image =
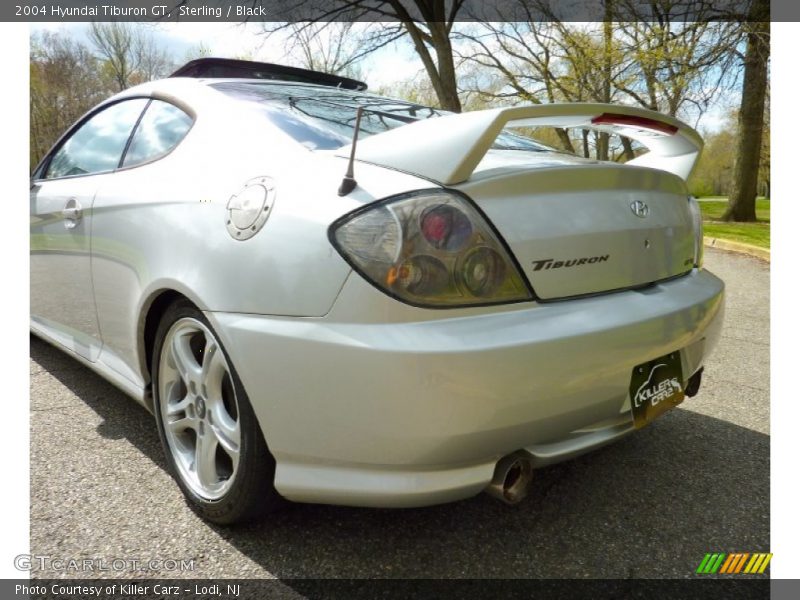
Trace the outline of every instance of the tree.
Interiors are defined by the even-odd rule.
[[[622,67],[614,84],[624,97],[643,107],[670,115],[699,118],[718,97],[721,90],[731,87],[735,79],[732,64],[731,48],[736,46],[741,35],[738,23],[709,21],[685,22],[665,18],[656,22],[641,20],[618,23],[616,32],[619,39]]]
[[[67,128],[112,90],[97,76],[99,62],[87,46],[58,32],[40,32],[32,34],[30,52],[30,155],[31,167],[35,166],[57,139]]]
[[[518,21],[520,22],[496,23],[489,22],[458,32],[458,38],[468,42],[457,54],[463,62],[477,67],[477,73],[468,81],[463,89],[487,100],[520,101],[538,104],[543,102],[574,101],[586,100],[580,96],[583,88],[577,93],[565,83],[566,62],[561,52],[556,25],[551,22]],[[572,141],[567,131],[559,128],[556,132],[561,146],[569,152],[574,150]]]
[[[152,35],[140,25],[123,22],[92,22],[90,26],[89,37],[105,67],[107,74],[114,83],[117,90],[121,91],[136,84],[160,78],[169,74],[173,67],[166,51],[160,46]]]
[[[432,106],[436,104],[437,100],[436,95],[429,80],[421,73],[404,81],[399,81],[391,84],[378,87],[375,91],[376,95],[406,100],[411,103],[423,106]],[[485,108],[485,106],[473,108]]]
[[[362,31],[368,31],[370,25],[359,24],[351,22],[335,22],[331,23],[316,23],[312,24],[292,23],[288,24],[289,42],[289,52],[295,56],[303,68],[360,79],[361,75],[358,64],[365,54],[365,49],[361,43]]]
[[[90,26],[89,37],[100,56],[105,62],[119,92],[130,87],[130,78],[135,68],[134,63],[135,59],[134,50],[134,37],[132,24],[123,22],[113,22],[103,23],[93,21]]]
[[[734,163],[732,188],[727,209],[722,220],[751,222],[756,221],[755,202],[757,191],[760,158],[764,125],[764,110],[768,84],[768,72],[770,25],[769,20],[755,20],[747,24],[747,47],[744,62],[744,72],[741,103],[738,122],[738,133],[736,145],[736,158]],[[754,7],[756,19],[769,14],[769,0],[755,0]]]
[[[467,42],[456,51],[463,64],[471,65],[484,73],[483,77],[477,75],[465,80],[460,88],[468,93],[503,101],[538,103],[571,102],[612,102],[619,94],[615,84],[623,64],[621,53],[610,22],[590,26],[559,22],[554,18],[548,22],[534,21],[529,0],[519,0],[524,20],[504,23],[488,22],[462,29],[456,35],[457,39]],[[612,139],[605,133],[576,132],[556,127],[557,144],[568,151],[574,151],[576,143],[581,146],[584,156],[589,157],[593,149],[596,157],[602,160],[634,157],[632,142],[624,138],[612,145]]]
[[[771,181],[770,160],[771,156],[770,115],[770,98],[769,91],[767,91],[765,101],[764,120],[764,124],[762,132],[762,140],[759,173],[759,180],[762,187],[762,195],[770,199],[771,189]]]
[[[318,11],[318,16],[300,25],[301,30],[308,30],[322,23],[334,21],[354,21],[381,18],[388,22],[376,25],[367,33],[360,36],[363,56],[403,37],[409,38],[427,73],[442,109],[461,112],[461,102],[459,97],[451,36],[454,24],[466,0],[387,0],[381,3],[370,0],[329,0]],[[290,22],[264,27],[267,36],[292,28],[296,34],[297,29]],[[309,11],[313,9],[312,2],[302,1],[295,5]]]
[[[675,116],[698,119],[724,88],[732,86],[734,81],[730,49],[740,37],[738,24],[699,19],[714,7],[698,1],[693,7],[697,12],[698,22],[688,22],[676,13],[674,0],[653,0],[645,5],[629,0],[605,0],[603,21],[595,24],[579,24],[560,21],[548,0],[514,0],[513,4],[520,18],[514,22],[500,22],[500,18],[458,30],[455,37],[468,42],[456,52],[463,63],[475,65],[488,74],[483,78],[474,76],[467,83],[467,92],[518,102],[627,102]],[[632,159],[637,149],[631,140],[583,131],[579,140],[586,157],[594,147],[594,155],[601,160]],[[574,133],[556,129],[561,146],[568,151],[575,146]],[[645,18],[650,14],[658,14],[658,20]],[[511,3],[502,7],[507,11]]]
[[[485,73],[485,77],[476,76],[461,86],[462,90],[497,100],[534,103],[575,102],[612,102],[617,91],[612,84],[617,75],[620,56],[608,22],[595,26],[577,26],[554,19],[544,22],[533,20],[532,2],[520,0],[519,4],[524,20],[513,22],[488,22],[460,30],[456,35],[457,39],[467,42],[456,52],[463,64],[472,65]],[[572,152],[577,142],[581,144],[584,156],[590,156],[592,146],[598,158],[605,161],[613,155],[608,134],[591,134],[581,131],[575,139],[574,133],[562,128],[555,128],[555,134],[561,147]]]
[[[736,115],[732,115],[718,132],[704,134],[705,146],[697,165],[689,181],[689,189],[691,194],[697,197],[710,196],[723,196],[728,194],[730,190],[731,176],[734,159],[734,152],[736,136]]]
[[[37,32],[31,35],[30,58],[30,156],[31,166],[35,165],[64,131],[89,110],[109,95],[135,84],[165,76],[174,68],[165,50],[147,30],[123,23],[93,23],[88,33],[93,48],[61,32]]]
[[[461,112],[461,104],[458,92],[452,42],[450,37],[457,14],[464,0],[453,0],[448,11],[445,0],[415,0],[415,4],[422,16],[422,20],[413,19],[411,15],[398,0],[390,0],[389,4],[394,8],[396,16],[401,19],[402,25],[412,40],[415,50],[422,60],[442,108],[456,112]]]
[[[142,29],[135,34],[133,47],[134,63],[136,70],[133,79],[137,83],[150,81],[167,77],[175,68],[169,54],[149,31]]]
[[[212,56],[212,52],[210,47],[202,41],[201,41],[189,47],[185,52],[183,61],[184,63],[201,58],[207,58]]]

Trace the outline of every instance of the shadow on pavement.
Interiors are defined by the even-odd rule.
[[[519,506],[509,508],[484,495],[444,506],[398,510],[362,509],[315,505],[295,505],[259,523],[231,528],[212,527],[218,534],[277,578],[378,577],[467,577],[471,578],[568,577],[691,577],[706,552],[769,551],[769,436],[730,423],[678,408],[645,429],[612,446],[570,462],[537,471],[530,497]],[[79,397],[105,421],[97,430],[103,437],[125,438],[164,470],[165,464],[152,416],[86,368],[39,340],[31,337],[31,357]],[[684,406],[703,402],[702,393]]]

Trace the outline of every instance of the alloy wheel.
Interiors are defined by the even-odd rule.
[[[221,346],[207,326],[193,318],[181,318],[173,324],[164,338],[159,364],[158,391],[160,414],[168,447],[181,478],[194,493],[207,500],[218,500],[229,490],[236,476],[241,452],[241,431],[238,405],[230,369]]]

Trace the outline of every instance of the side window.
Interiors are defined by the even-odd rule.
[[[128,167],[137,165],[160,157],[171,151],[185,136],[193,124],[193,119],[178,107],[163,101],[153,100],[140,121],[137,127],[125,156],[123,166]]]
[[[89,174],[112,170],[117,168],[129,136],[148,100],[143,98],[137,98],[116,103],[102,110],[93,116],[68,138],[55,153],[50,161],[45,178],[53,178],[74,175]]]

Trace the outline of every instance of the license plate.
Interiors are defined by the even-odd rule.
[[[647,362],[637,366],[633,369],[630,388],[631,407],[635,428],[641,428],[665,412],[681,403],[685,397],[683,383],[680,353],[676,351],[665,356]]]

